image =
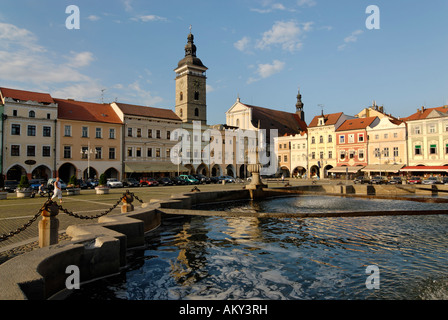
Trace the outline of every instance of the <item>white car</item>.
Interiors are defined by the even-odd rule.
[[[108,179],[107,180],[107,186],[111,188],[118,188],[123,187],[123,186],[122,182],[114,178],[110,178]]]

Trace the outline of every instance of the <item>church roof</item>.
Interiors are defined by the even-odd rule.
[[[272,129],[278,129],[278,136],[283,136],[286,134],[297,134],[303,131],[307,131],[307,126],[305,122],[299,118],[298,114],[255,106],[243,104],[247,107],[252,109],[252,118],[251,122],[254,127],[258,127],[258,123],[260,123],[260,128],[268,131]]]

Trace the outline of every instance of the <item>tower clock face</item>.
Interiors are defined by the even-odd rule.
[[[197,89],[200,87],[200,82],[198,80],[194,80],[193,83],[194,88]]]

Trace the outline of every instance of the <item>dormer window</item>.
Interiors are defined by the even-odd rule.
[[[325,123],[324,118],[320,118],[318,122],[318,125],[321,126],[325,125]]]

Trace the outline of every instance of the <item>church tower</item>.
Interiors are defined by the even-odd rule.
[[[190,28],[190,32],[187,39],[187,44],[185,47],[185,57],[179,61],[178,66],[174,71],[176,72],[176,86],[175,113],[186,123],[191,123],[194,121],[201,121],[201,124],[205,125],[207,120],[206,107],[206,72],[207,68],[196,55],[196,47],[194,43],[194,37]]]
[[[300,92],[300,87],[298,93],[297,98],[296,109],[296,113],[299,117],[301,120],[305,121],[305,117],[304,110],[303,111],[304,104],[302,102],[302,96]]]

